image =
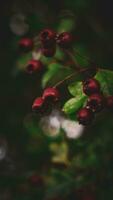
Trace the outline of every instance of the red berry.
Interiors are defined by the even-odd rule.
[[[37,97],[33,103],[32,107],[32,111],[39,113],[39,112],[43,112],[44,110],[44,99],[43,101],[42,97],[38,97],[38,99]]]
[[[58,101],[60,96],[59,91],[55,88],[47,88],[46,90],[45,88],[43,95],[43,99],[49,101],[54,101],[54,102]]]
[[[28,52],[32,50],[33,48],[33,43],[32,39],[28,38],[24,38],[19,41],[19,46],[20,50],[25,51],[23,52]]]
[[[40,34],[40,39],[41,41],[43,46],[47,48],[50,47],[51,47],[51,45],[55,44],[55,40],[56,34],[53,30],[49,29],[44,29]]]
[[[43,67],[43,65],[41,61],[39,60],[35,60],[33,59],[29,61],[27,66],[26,71],[31,74],[32,73],[37,70],[39,70],[40,71]]]
[[[56,52],[56,48],[43,48],[42,50],[42,54],[46,57],[53,57]]]
[[[86,95],[90,96],[89,95],[96,93],[99,93],[100,89],[100,85],[98,81],[97,80],[92,78],[93,79],[89,79],[83,82],[83,91]]]
[[[106,99],[106,106],[109,110],[113,111],[113,96],[108,96]]]
[[[87,108],[84,108],[80,109],[77,115],[77,118],[80,124],[85,125],[89,125],[92,121],[94,117],[94,115],[92,111]]]
[[[102,110],[104,106],[104,97],[100,94],[92,94],[89,98],[87,103],[87,107],[89,108],[94,112],[98,112]]]
[[[92,121],[94,117],[94,115],[92,111],[87,108],[82,108],[82,110],[81,108],[77,114],[77,118],[80,124],[85,125],[89,125]]]
[[[66,48],[70,46],[73,40],[72,35],[68,32],[64,32],[60,34],[59,34],[56,39],[57,44],[61,47],[64,48]]]
[[[38,175],[32,175],[29,179],[31,184],[34,186],[36,186],[40,187],[44,185],[44,182],[42,177]]]

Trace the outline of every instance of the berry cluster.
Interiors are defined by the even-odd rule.
[[[88,100],[87,101],[86,106],[80,109],[77,115],[77,118],[80,124],[87,125],[91,123],[94,118],[95,113],[97,113],[101,111],[104,107],[105,106],[111,110],[113,110],[113,96],[111,96],[105,97],[102,92],[101,90],[100,83],[94,78],[85,78],[87,79],[83,81],[83,90],[84,94],[88,96]],[[45,29],[40,32],[38,39],[39,39],[39,48],[41,48],[41,54],[47,57],[53,57],[56,51],[57,44],[60,48],[65,49],[69,48],[71,45],[73,40],[72,35],[68,32],[63,32],[59,34],[58,34],[54,31],[50,29]],[[60,96],[59,91],[55,88],[49,88],[45,89],[43,94],[42,97],[38,97],[34,102],[32,106],[32,110],[38,113],[45,113],[49,107],[50,103],[52,105],[53,103],[58,101]],[[32,59],[27,63],[26,70],[27,72],[31,74],[36,71],[41,71],[43,68],[43,63],[39,60]],[[19,45],[20,49],[24,52],[27,52],[32,51],[36,44],[35,45],[35,40],[33,40],[29,38],[24,38],[19,41]],[[86,70],[86,75],[90,72]]]
[[[70,33],[68,32],[64,32],[60,34],[56,34],[53,30],[49,29],[44,29],[39,35],[39,41],[41,45],[41,51],[42,55],[46,56],[47,57],[53,57],[56,51],[56,44],[57,44],[62,48],[68,48],[72,42],[72,37]],[[35,46],[35,41],[29,38],[22,38],[19,42],[19,48],[22,52],[27,53],[30,51],[32,51]],[[31,74],[32,73],[36,71],[39,71],[43,69],[43,65],[41,61],[39,60],[35,60],[33,59],[29,61],[26,67],[26,71]]]
[[[60,95],[59,91],[55,88],[51,87],[52,88],[46,88],[43,93],[42,97],[39,97],[34,100],[32,107],[32,111],[36,112],[37,113],[41,114],[45,113],[44,114],[50,110],[52,105],[53,104],[54,104],[59,100],[60,96]]]
[[[94,114],[99,112],[106,106],[108,108],[113,110],[113,96],[105,97],[104,96],[101,91],[100,83],[96,80],[96,79],[93,78],[89,79],[85,81],[83,81],[83,91],[88,97],[88,99],[85,107],[79,110],[78,115],[77,113],[77,118],[80,124],[87,125],[91,123],[94,118]]]
[[[47,57],[51,57],[54,56],[54,55],[56,51],[56,43],[57,45],[58,43],[59,47],[64,48],[68,48],[70,45],[72,41],[72,37],[70,33],[68,32],[64,32],[60,34],[56,34],[53,30],[47,29],[46,29],[42,31],[40,35],[40,39],[42,46],[42,51],[43,55]]]

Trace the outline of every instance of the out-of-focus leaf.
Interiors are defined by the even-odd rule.
[[[100,69],[96,75],[95,78],[100,82],[101,88],[104,94],[111,95],[113,95],[113,71],[109,70],[104,70]]]
[[[66,18],[62,19],[61,18],[60,24],[58,28],[58,32],[60,33],[64,32],[68,32],[72,31],[75,27],[75,20],[73,18],[69,18],[65,19]]]
[[[73,70],[69,68],[67,68],[58,63],[53,63],[53,65],[52,63],[50,67],[49,65],[49,68],[47,72],[45,74],[42,80],[42,86],[44,87],[48,85],[51,86],[55,85],[57,83],[62,80],[73,72]]]
[[[27,63],[32,57],[32,53],[30,51],[30,53],[22,55],[17,62],[17,69],[23,71],[25,70]]]

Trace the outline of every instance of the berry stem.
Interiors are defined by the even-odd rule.
[[[76,75],[76,71],[75,73],[73,73],[69,75],[62,80],[57,83],[53,86],[55,88],[61,85],[66,81],[69,80]]]
[[[73,68],[77,70],[78,71],[79,71],[81,67],[78,63],[75,57],[71,51],[64,49],[66,50],[63,50],[68,56],[71,60],[73,62],[74,66]]]
[[[66,81],[70,80],[74,77],[76,76],[78,79],[78,81],[80,77],[77,75],[81,75],[82,79],[84,76],[85,72],[86,72],[91,69],[87,68],[84,68],[86,69],[82,68],[78,70],[77,68],[77,71],[73,72],[75,73],[72,73],[66,77],[62,80],[56,83],[53,87],[57,87],[61,85]],[[96,70],[97,72],[97,69]],[[74,80],[75,80],[75,79],[74,78]]]

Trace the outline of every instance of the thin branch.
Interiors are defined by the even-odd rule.
[[[84,75],[86,71],[87,73],[87,71],[92,69],[88,68],[82,69],[84,68],[80,69],[78,69],[80,70],[69,75],[62,80],[55,84],[53,87],[57,87],[64,83],[65,81],[69,80],[76,75],[77,76],[81,74],[81,76],[84,72]],[[97,69],[96,70],[97,72]]]
[[[74,75],[75,77],[76,73],[76,72],[69,75],[62,80],[58,82],[58,83],[53,86],[53,87],[57,87],[64,83],[65,81],[70,80]]]

